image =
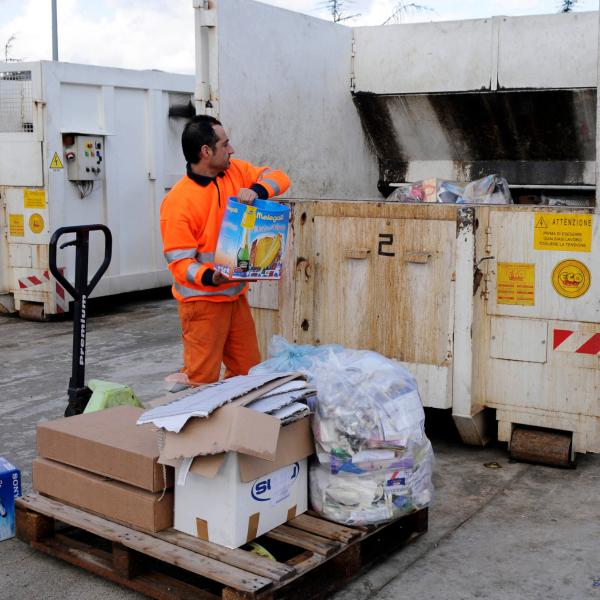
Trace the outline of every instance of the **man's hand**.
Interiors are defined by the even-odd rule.
[[[242,203],[247,204],[251,204],[259,196],[255,191],[248,188],[241,188],[237,195],[237,200]]]
[[[230,283],[231,281],[219,271],[215,270],[213,274],[212,280],[214,285],[221,285],[226,283]]]

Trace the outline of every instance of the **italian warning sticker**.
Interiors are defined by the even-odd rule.
[[[15,237],[24,237],[25,233],[24,224],[24,214],[9,214],[9,235]]]
[[[43,217],[38,213],[33,213],[29,219],[29,227],[32,232],[36,234],[42,233],[44,229],[45,225]]]
[[[591,252],[593,215],[581,214],[539,213],[533,215],[534,223],[534,250],[551,250],[581,252]]]
[[[64,169],[63,164],[57,152],[55,152],[49,166],[50,169],[55,170]]]
[[[559,295],[568,298],[577,298],[585,294],[589,289],[591,282],[591,275],[587,266],[580,261],[571,259],[563,261],[557,264],[553,271],[552,278],[552,283],[555,290]]]
[[[46,208],[46,197],[45,190],[41,189],[29,189],[25,188],[23,194],[24,192],[24,208],[29,209],[36,209],[34,208],[42,209]]]
[[[497,304],[531,306],[535,305],[535,264],[525,263],[498,263],[497,278]]]

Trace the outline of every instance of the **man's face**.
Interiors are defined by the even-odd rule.
[[[214,149],[209,158],[209,167],[217,171],[221,171],[230,167],[230,158],[234,151],[234,150],[230,143],[226,133],[223,127],[219,125],[214,125],[213,127],[214,131],[218,138]]]

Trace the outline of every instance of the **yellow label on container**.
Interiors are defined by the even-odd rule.
[[[535,305],[535,264],[525,263],[498,263],[497,278],[497,304],[531,306]]]
[[[241,224],[243,228],[250,229],[254,228],[256,220],[256,215],[257,209],[253,206],[247,206],[244,214],[242,218]]]
[[[31,209],[36,209],[34,208],[42,209],[46,208],[46,197],[45,190],[41,189],[41,190],[24,189],[24,208]]]
[[[584,252],[591,252],[593,219],[592,215],[582,214],[540,213],[533,215],[534,223],[534,250],[550,250]]]
[[[578,298],[587,292],[591,283],[591,275],[587,266],[581,262],[576,260],[566,260],[561,262],[554,268],[552,276],[552,283],[555,290],[559,295],[568,298]]]
[[[24,224],[24,214],[9,214],[9,235],[15,237],[24,237],[25,233]]]
[[[30,216],[29,221],[29,227],[33,233],[39,234],[43,232],[45,224],[42,215],[38,214],[39,213],[35,213]]]

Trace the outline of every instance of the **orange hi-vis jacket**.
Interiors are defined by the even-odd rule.
[[[235,197],[241,188],[250,188],[257,192],[259,198],[266,199],[284,193],[291,183],[285,173],[265,167],[257,167],[239,159],[231,159],[230,167],[213,179],[194,174],[188,166],[187,175],[180,179],[163,200],[160,211],[160,223],[164,255],[174,280],[172,289],[174,297],[181,302],[202,300],[216,302],[233,301],[248,290],[248,283],[234,282],[216,286],[212,282],[213,264],[219,233],[229,197]]]

